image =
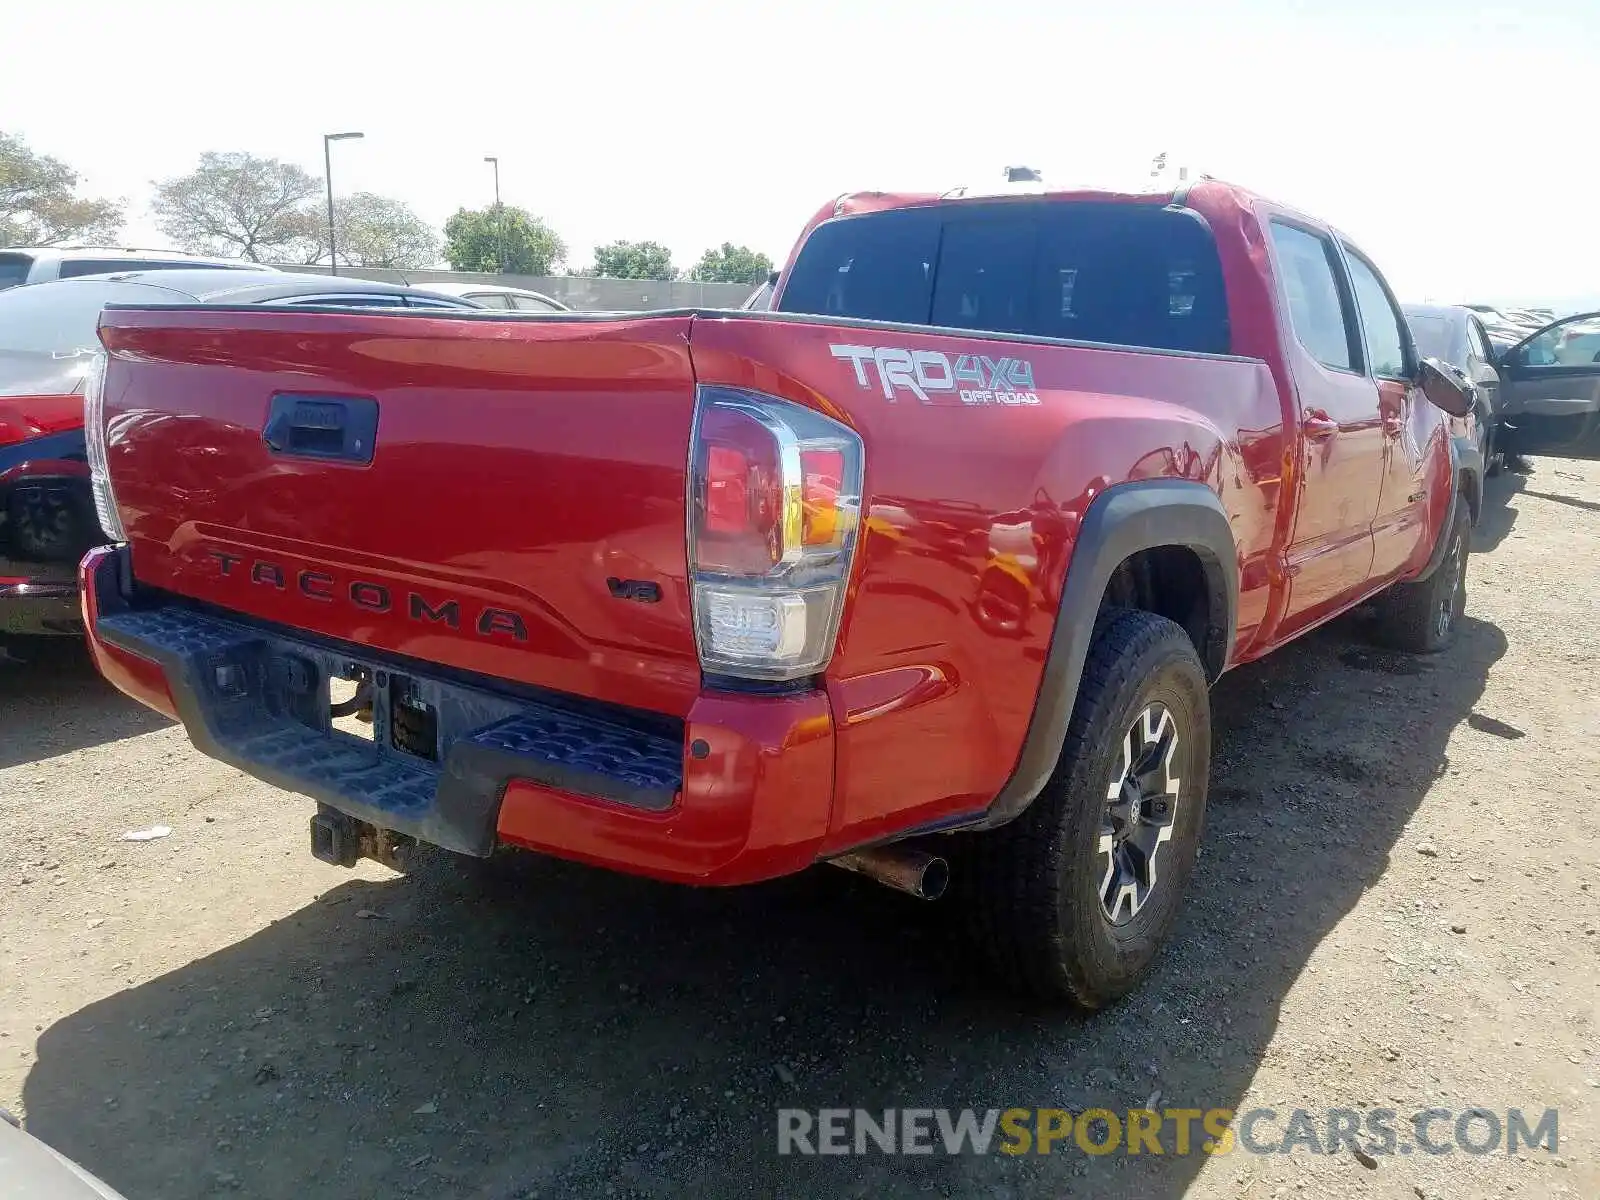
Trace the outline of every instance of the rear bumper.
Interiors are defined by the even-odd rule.
[[[427,665],[376,655],[363,646],[316,640],[179,605],[129,606],[125,551],[102,547],[82,562],[83,605],[91,649],[102,674],[130,696],[181,721],[197,749],[271,783],[309,796],[356,819],[467,855],[486,856],[502,843],[674,882],[736,884],[792,873],[812,863],[827,830],[833,779],[833,724],[825,693],[766,696],[703,693],[682,721],[602,708],[573,697],[513,695],[486,680],[450,676]],[[369,679],[373,707],[372,742],[332,729],[328,713],[328,679],[353,670]],[[394,744],[395,719],[421,720],[428,733],[408,751]]]

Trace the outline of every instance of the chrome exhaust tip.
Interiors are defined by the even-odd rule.
[[[867,876],[887,886],[924,900],[935,900],[944,894],[949,882],[949,865],[944,858],[918,850],[891,845],[860,850],[825,860],[835,866]]]

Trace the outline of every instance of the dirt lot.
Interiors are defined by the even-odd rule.
[[[945,914],[831,869],[744,892],[685,891],[530,858],[488,879],[440,856],[404,879],[375,866],[345,873],[308,857],[305,800],[279,793],[193,753],[179,731],[112,693],[73,652],[0,675],[0,1104],[136,1200],[227,1194],[258,1197],[799,1196],[1600,1197],[1600,847],[1595,810],[1599,762],[1600,466],[1539,460],[1533,475],[1492,481],[1461,639],[1447,655],[1421,663],[1374,650],[1351,619],[1224,681],[1214,696],[1220,737],[1206,850],[1176,943],[1147,987],[1118,1009],[1087,1020],[1018,1007],[993,991],[948,934]],[[778,1106],[1137,1107],[1159,1090],[1159,1107],[1377,1108],[1559,1111],[1559,1150],[1356,1158],[1352,1154],[1090,1157],[1067,1145],[1048,1157],[777,1157]],[[158,822],[171,836],[133,845],[119,835]]]

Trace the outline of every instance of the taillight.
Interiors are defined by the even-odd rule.
[[[91,485],[98,521],[103,531],[114,541],[121,542],[127,539],[117,508],[108,469],[104,407],[104,388],[107,357],[103,351],[95,355],[84,378],[84,427],[87,455],[91,473]]]
[[[788,680],[818,673],[832,657],[855,542],[864,473],[861,439],[845,426],[804,407],[757,393],[705,386],[699,390],[690,462],[689,547],[695,632],[702,668],[711,673],[765,680]]]

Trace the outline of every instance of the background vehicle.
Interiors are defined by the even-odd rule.
[[[776,289],[774,311],[513,317],[113,306],[101,316],[102,359],[85,398],[97,510],[118,545],[92,550],[81,568],[92,650],[107,679],[179,720],[202,751],[320,801],[310,840],[319,859],[394,861],[415,840],[482,857],[507,844],[686,884],[742,884],[832,861],[924,897],[951,886],[996,969],[1022,989],[1096,1008],[1133,989],[1176,920],[1203,824],[1210,755],[1209,683],[1353,607],[1378,598],[1384,638],[1417,652],[1446,646],[1463,611],[1469,526],[1481,497],[1481,462],[1447,422],[1471,406],[1446,369],[1422,361],[1383,277],[1349,240],[1310,217],[1209,179],[1167,193],[1045,192],[981,198],[873,193],[831,201],[814,216]],[[333,723],[363,710],[371,718],[358,739]]]
[[[775,289],[780,276],[780,272],[774,271],[740,306],[741,310],[752,311],[770,309]]]
[[[1589,318],[1562,325],[1554,352],[1557,361],[1563,365],[1578,366],[1600,362],[1600,318]]]
[[[1592,312],[1567,316],[1527,335],[1521,342],[1496,353],[1500,379],[1501,448],[1506,454],[1545,455],[1591,459],[1600,458],[1600,313]]]
[[[1495,447],[1496,399],[1499,387],[1499,377],[1495,365],[1496,354],[1479,314],[1466,306],[1446,306],[1406,304],[1402,308],[1420,355],[1437,359],[1457,369],[1473,387],[1476,400],[1472,434],[1476,439],[1488,475],[1496,474],[1499,468],[1498,452]]]
[[[209,257],[168,250],[151,250],[117,247],[56,246],[7,248],[0,249],[0,289],[26,284],[123,271],[208,268],[234,270],[277,271],[274,267],[238,259]]]
[[[161,269],[41,283],[0,292],[0,636],[79,634],[82,630],[76,567],[86,550],[103,540],[93,509],[83,435],[83,383],[98,344],[94,327],[106,303],[324,305],[425,308],[455,311],[482,311],[468,301],[394,284],[287,272]]]
[[[571,311],[570,307],[542,293],[503,285],[479,283],[433,282],[425,285],[430,292],[470,300],[486,308],[530,312],[562,312]]]
[[[20,1123],[7,1112],[0,1110],[0,1194],[8,1200],[125,1200],[120,1194],[78,1165],[22,1129]]]

